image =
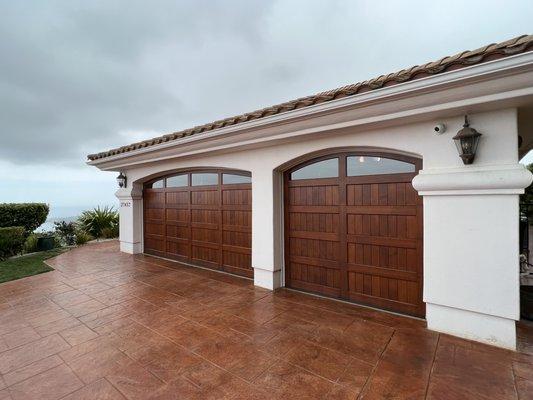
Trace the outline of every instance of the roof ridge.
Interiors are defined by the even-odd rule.
[[[367,80],[299,98],[238,115],[195,126],[191,128],[173,132],[150,139],[115,148],[107,151],[88,155],[87,158],[92,161],[170,141],[233,125],[290,111],[377,89],[465,67],[529,51],[533,46],[533,35],[521,35],[503,42],[486,45],[474,50],[466,50],[451,56],[446,56],[436,61],[414,66]]]

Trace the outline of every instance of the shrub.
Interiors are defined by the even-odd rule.
[[[0,206],[0,227],[23,227],[25,232],[25,236],[29,236],[32,232],[46,221],[49,211],[49,205],[42,203],[2,203]]]
[[[59,236],[55,235],[54,238],[54,249],[60,248],[64,247],[64,245],[63,241]],[[75,240],[74,239],[72,244],[74,244]]]
[[[19,226],[15,227],[0,227],[0,259],[4,259],[20,253],[24,246],[26,236],[24,227]]]
[[[118,225],[117,225],[113,228],[106,228],[102,229],[101,234],[102,237],[106,239],[110,239],[117,238],[119,235]]]
[[[30,253],[37,252],[37,243],[39,235],[32,233],[27,238],[24,245],[24,250],[26,253]]]
[[[98,207],[88,211],[84,211],[78,220],[79,228],[94,237],[98,238],[103,236],[102,231],[103,229],[107,228],[111,230],[118,229],[119,215],[117,211],[112,207],[106,207],[102,208]]]
[[[62,242],[68,246],[74,245],[75,241],[76,227],[76,223],[71,222],[60,221],[62,222],[54,222],[55,230],[56,233],[62,241]]]
[[[80,230],[81,231],[77,231],[76,234],[75,239],[76,245],[80,246],[92,240],[92,236],[88,233]]]

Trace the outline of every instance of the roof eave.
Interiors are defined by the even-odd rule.
[[[533,71],[533,52],[527,52],[500,59],[494,60],[447,72],[377,89],[371,91],[318,104],[226,127],[220,128],[200,134],[193,135],[182,138],[129,151],[119,154],[87,161],[88,165],[95,166],[101,169],[105,165],[121,160],[131,159],[143,154],[169,149],[200,141],[208,141],[212,139],[270,126],[289,123],[304,118],[308,118],[327,113],[337,112],[353,107],[363,107],[368,104],[374,104],[387,103],[400,98],[404,99],[429,92],[437,92],[470,82],[483,81],[527,71]]]

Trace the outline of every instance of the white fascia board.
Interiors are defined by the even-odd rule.
[[[222,128],[211,131],[190,136],[92,161],[86,162],[103,170],[114,169],[127,165],[138,164],[133,160],[137,156],[152,152],[156,152],[197,142],[208,142],[213,139],[219,139],[252,130],[280,125],[284,125],[302,120],[355,108],[384,103],[453,88],[462,85],[495,79],[527,72],[533,71],[533,52],[529,52],[510,57],[418,79],[323,103]],[[388,116],[372,117],[359,121],[365,124],[393,118],[401,118],[403,114],[424,113],[425,108],[442,109],[452,106],[454,102],[449,102],[436,106],[415,108],[409,112],[402,112]],[[493,101],[507,98],[533,95],[533,87],[504,93],[500,92],[490,96],[481,96],[486,101]],[[479,103],[480,98],[470,101],[461,100],[462,106]],[[273,139],[268,137],[262,137],[263,141]],[[242,147],[249,143],[241,142]],[[182,153],[176,156],[191,155]],[[154,161],[158,157],[154,154]]]

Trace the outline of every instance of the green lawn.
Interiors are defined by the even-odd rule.
[[[6,282],[46,272],[52,271],[53,269],[45,264],[43,261],[49,258],[53,257],[66,251],[68,249],[61,248],[52,250],[10,259],[0,262],[0,283]]]

